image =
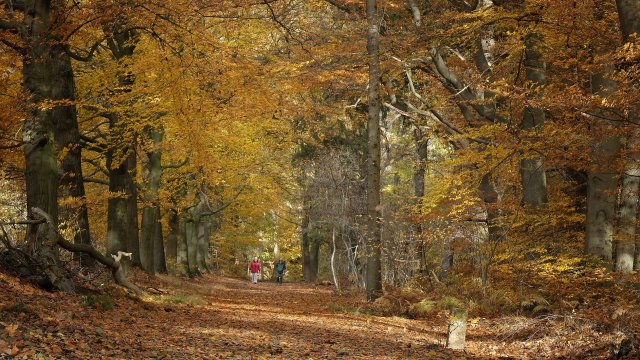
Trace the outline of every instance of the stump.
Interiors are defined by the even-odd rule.
[[[452,308],[450,312],[449,324],[448,329],[448,334],[446,344],[447,348],[458,350],[464,350],[465,346],[465,341],[467,325],[467,311],[463,309],[456,308]]]

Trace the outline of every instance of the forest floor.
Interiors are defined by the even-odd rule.
[[[84,295],[64,294],[43,291],[15,278],[0,273],[0,358],[77,359],[370,359],[491,359],[530,358],[599,359],[610,358],[618,338],[605,336],[587,322],[549,316],[535,319],[515,317],[492,319],[472,318],[469,322],[467,352],[452,351],[445,348],[446,312],[436,312],[431,319],[413,320],[397,317],[379,317],[368,313],[361,293],[337,294],[332,287],[297,283],[277,284],[265,281],[253,286],[249,281],[208,275],[189,280],[163,276],[153,278],[137,273],[132,279],[156,294],[140,300],[129,296],[120,288],[108,287],[106,292]]]

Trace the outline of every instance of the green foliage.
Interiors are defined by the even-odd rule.
[[[452,296],[445,296],[438,300],[437,304],[439,308],[447,310],[450,310],[454,308],[461,308],[463,305],[462,301]]]
[[[410,305],[408,309],[408,313],[409,317],[417,319],[422,318],[429,318],[437,309],[437,304],[435,301],[428,299],[424,299],[419,302]]]

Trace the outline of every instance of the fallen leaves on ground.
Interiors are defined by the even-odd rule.
[[[143,299],[130,298],[121,288],[111,287],[106,290],[110,301],[87,301],[89,295],[81,295],[45,292],[13,278],[0,274],[0,357],[26,358],[105,359],[265,359],[271,358],[294,359],[421,359],[548,358],[608,357],[611,353],[605,342],[613,340],[580,322],[567,327],[558,319],[550,318],[540,321],[524,318],[509,318],[493,320],[470,319],[467,353],[445,350],[446,314],[435,314],[433,319],[415,320],[393,317],[377,317],[358,310],[366,308],[360,293],[338,295],[332,288],[298,283],[277,284],[265,282],[254,285],[247,281],[208,275],[192,280],[164,276],[155,278],[138,275],[138,280],[155,289],[155,293]]]

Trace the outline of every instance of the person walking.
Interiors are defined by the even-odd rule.
[[[283,280],[284,273],[286,269],[286,264],[283,259],[278,259],[275,265],[275,267],[276,279],[277,283],[282,284]]]
[[[254,257],[254,258],[250,264],[249,269],[251,275],[252,281],[253,284],[257,284],[257,279],[261,269],[261,265],[258,259],[258,257]]]

